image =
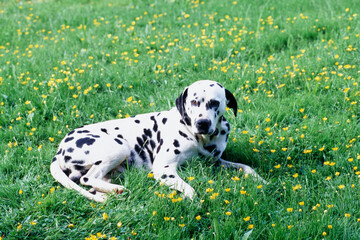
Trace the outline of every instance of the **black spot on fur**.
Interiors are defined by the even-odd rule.
[[[98,135],[91,134],[87,134],[87,136],[90,136],[94,138],[100,138],[100,136]]]
[[[71,162],[71,163],[76,164],[84,164],[84,161],[82,160],[74,160],[72,161]]]
[[[152,138],[152,133],[150,129],[144,129],[144,134],[150,138]]]
[[[66,135],[68,136],[72,135],[75,131],[76,130],[73,130]]]
[[[210,87],[213,87],[214,85],[215,84],[210,84]]]
[[[116,138],[114,139],[118,144],[122,145],[124,143],[122,141]]]
[[[152,149],[153,150],[156,146],[156,145],[155,141],[151,139],[150,141],[150,145]]]
[[[65,156],[64,158],[65,162],[67,162],[71,160],[73,158],[70,156]]]
[[[75,170],[82,171],[80,170],[84,170],[85,167],[81,165],[74,165]]]
[[[223,87],[221,84],[217,83],[217,84],[220,88],[224,88]]]
[[[157,135],[157,141],[160,142],[161,138],[160,132],[158,132]]]
[[[84,130],[76,132],[80,134],[83,133],[89,133],[91,132],[87,130]]]
[[[147,158],[146,153],[147,152],[143,151],[142,147],[137,144],[136,144],[134,148],[137,153],[141,159],[145,162],[147,161]]]
[[[102,163],[102,160],[98,160],[100,161],[97,161],[93,164],[98,165]]]
[[[141,136],[143,140],[145,145],[148,145],[148,137],[144,134],[141,135]]]
[[[72,153],[74,150],[74,148],[71,148],[71,147],[67,149],[67,152]]]
[[[79,176],[73,176],[69,178],[71,179],[71,180],[76,183],[79,184],[80,180],[79,182],[80,178]]]
[[[185,124],[189,126],[191,126],[191,119],[186,115],[184,118]]]
[[[123,139],[124,139],[122,135],[120,134],[118,134],[117,137]]]
[[[159,152],[163,144],[163,139],[161,139],[159,143],[159,145],[157,149],[156,153],[160,153]]]
[[[69,137],[64,140],[65,143],[70,141],[74,139],[74,137]]]
[[[169,166],[170,165],[166,165],[165,167],[164,165],[164,168],[168,168]]]
[[[181,136],[185,138],[188,138],[188,135],[179,130],[180,137]]]
[[[84,177],[83,180],[84,182],[88,182],[89,179],[86,177]]]
[[[83,152],[87,155],[91,152],[87,150],[88,151]]]
[[[217,109],[219,107],[220,103],[219,101],[215,100],[211,100],[209,101],[205,104],[206,108],[206,110],[213,109]]]
[[[118,130],[119,130],[119,127],[116,127],[113,129]]]
[[[55,162],[57,160],[55,156],[52,161],[53,162]]]
[[[95,195],[96,195],[97,191],[96,190],[92,188],[92,189],[89,190],[89,193]]]
[[[162,121],[163,125],[164,124],[167,122],[167,118],[163,118]]]
[[[144,142],[142,138],[138,137],[136,138],[138,143],[142,148],[144,146]]]
[[[169,178],[175,178],[175,175],[169,175]]]
[[[58,152],[55,154],[57,155],[61,154],[62,150],[61,147]]]
[[[134,147],[135,150],[139,155],[142,150],[140,146],[136,144]]]
[[[154,120],[153,131],[156,132],[158,131],[158,125],[156,120],[154,116],[151,116],[150,118],[153,122]]]
[[[220,133],[221,135],[225,135],[226,133],[225,129],[224,131],[223,129]]]
[[[95,141],[96,140],[91,138],[85,137],[87,138],[82,138],[77,140],[76,142],[76,146],[79,148],[82,148],[84,144],[88,145],[92,145]]]
[[[71,170],[70,169],[66,169],[62,171],[68,176],[71,174]]]
[[[151,163],[153,163],[154,162],[153,151],[148,148],[150,147],[146,146],[146,148],[145,148],[148,154],[148,155],[150,158]]]
[[[101,128],[101,131],[107,134],[108,134],[107,129],[103,128]]]
[[[174,152],[176,155],[180,154],[180,151],[177,149],[175,149]]]
[[[174,146],[176,147],[180,147],[180,145],[179,141],[175,139],[173,143]]]
[[[135,122],[135,123],[140,124],[140,120],[136,119]]]
[[[161,179],[166,179],[167,177],[166,173],[165,175],[164,173],[161,177]]]

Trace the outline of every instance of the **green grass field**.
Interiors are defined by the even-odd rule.
[[[32,0],[0,1],[0,239],[280,239],[360,239],[360,57],[360,6],[357,0],[280,1],[252,0],[211,1],[203,0],[168,0],[146,1],[134,0],[106,1],[84,0]],[[50,176],[49,167],[59,143],[66,133],[79,126],[111,119],[128,117],[136,114],[170,109],[185,86],[199,79],[214,79],[234,93],[239,105],[237,118],[230,110],[225,114],[232,127],[226,153],[228,160],[241,162],[251,166],[271,184],[262,185],[239,171],[213,166],[211,159],[195,158],[179,170],[180,174],[198,193],[193,202],[157,183],[145,170],[130,169],[123,175],[114,177],[113,181],[126,187],[129,191],[120,196],[111,196],[105,204],[92,202],[73,191],[63,188]]]

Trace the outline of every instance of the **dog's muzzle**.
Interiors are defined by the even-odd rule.
[[[197,129],[199,134],[209,134],[209,132],[211,124],[211,120],[205,119],[201,119],[197,121],[196,121],[195,125]]]

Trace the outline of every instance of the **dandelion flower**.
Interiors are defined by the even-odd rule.
[[[246,222],[250,220],[252,218],[249,216],[242,219]]]

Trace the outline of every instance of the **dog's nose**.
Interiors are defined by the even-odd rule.
[[[200,134],[207,134],[209,131],[209,129],[211,125],[211,120],[205,119],[201,119],[196,122],[196,127],[198,130]]]

